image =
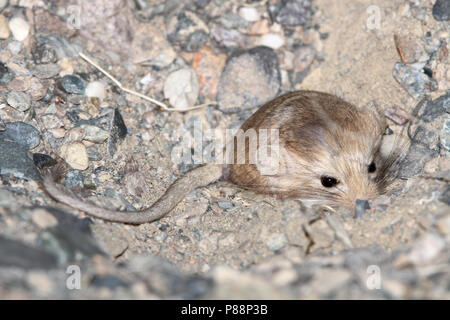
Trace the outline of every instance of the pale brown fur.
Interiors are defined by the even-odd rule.
[[[385,192],[385,186],[378,183],[377,172],[369,175],[368,167],[373,160],[381,170],[384,160],[380,153],[380,146],[386,126],[384,117],[375,107],[360,109],[333,95],[312,91],[298,91],[281,96],[267,103],[246,121],[242,127],[244,131],[248,129],[279,129],[280,150],[279,171],[277,175],[262,175],[255,164],[248,163],[231,165],[230,176],[231,181],[245,188],[285,198],[316,200],[330,204],[352,205],[356,199],[370,199]],[[326,188],[321,185],[320,178],[325,175],[337,178],[341,182],[334,188]]]

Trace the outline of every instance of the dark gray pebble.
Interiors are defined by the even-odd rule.
[[[436,0],[436,1],[433,7],[432,12],[434,18],[439,21],[446,21],[450,20],[450,1],[448,0]]]
[[[60,35],[55,35],[39,34],[35,37],[39,46],[43,47],[44,50],[51,51],[55,56],[57,60],[65,57],[72,58],[77,56],[81,48],[77,45],[70,41],[66,38]]]
[[[368,201],[367,200],[363,200],[357,199],[355,203],[355,217],[358,218],[362,216],[365,212],[366,210],[370,209],[370,205]]]
[[[182,48],[184,51],[191,52],[195,52],[201,49],[206,42],[208,41],[209,37],[209,36],[205,31],[201,30],[198,30],[193,33],[190,36],[187,42],[182,44]]]
[[[450,91],[447,93],[432,101],[428,99],[424,99],[418,104],[413,111],[413,115],[418,118],[427,123],[433,122],[437,118],[443,115],[446,113],[450,112]]]
[[[7,86],[10,81],[14,78],[14,74],[10,72],[8,68],[2,63],[0,63],[0,85],[3,86]]]
[[[308,24],[311,20],[312,15],[311,4],[312,0],[286,0],[282,2],[283,4],[277,15],[276,20],[279,23],[283,25],[301,25],[303,26]]]
[[[65,184],[67,188],[72,189],[76,187],[83,188],[84,186],[84,178],[82,174],[79,170],[71,169],[69,170],[68,170],[65,176]]]
[[[431,92],[437,90],[438,86],[437,81],[429,77],[424,73],[410,66],[397,62],[394,67],[393,72],[393,76],[397,82],[399,82],[410,95],[415,98],[418,99]]]
[[[127,128],[120,113],[118,109],[114,109],[112,116],[111,125],[110,125],[108,142],[107,143],[107,150],[110,156],[114,155],[117,150],[117,145],[120,141],[124,139],[127,134]]]
[[[64,90],[68,93],[78,94],[83,95],[85,92],[86,85],[84,80],[77,76],[73,75],[66,75],[62,78],[61,83],[61,85]]]
[[[10,141],[0,140],[0,175],[11,174],[18,178],[22,178],[28,180],[40,180],[41,178],[28,151],[28,148],[15,142]]]
[[[439,155],[438,151],[429,149],[427,146],[417,143],[412,143],[409,149],[408,149],[406,158],[402,161],[402,165],[400,167],[398,175],[402,178],[409,178],[422,173],[425,166],[427,162]]]
[[[14,122],[6,123],[5,126],[6,130],[0,133],[0,139],[6,139],[14,141],[21,145],[25,146],[29,149],[32,149],[36,147],[40,144],[40,132],[33,126],[29,124],[20,121],[18,122]]]

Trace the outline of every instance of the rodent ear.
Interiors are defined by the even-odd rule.
[[[376,122],[380,128],[380,129],[384,131],[386,126],[386,117],[385,119],[384,113],[380,106],[374,101],[371,101],[362,108],[371,115],[371,116]]]

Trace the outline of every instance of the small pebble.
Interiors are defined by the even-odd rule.
[[[194,70],[185,68],[187,69],[181,69],[171,73],[167,78],[164,84],[164,95],[166,99],[169,99],[171,106],[184,110],[195,105],[198,97],[199,87],[197,77]]]
[[[218,27],[211,28],[210,37],[217,42],[221,46],[226,48],[230,48],[243,47],[246,42],[246,38],[243,34],[238,31],[233,29],[229,29]]]
[[[7,103],[13,108],[20,111],[24,112],[28,110],[30,108],[31,104],[31,100],[29,95],[28,94],[24,92],[10,91],[7,95]]]
[[[220,208],[225,210],[230,209],[234,207],[233,203],[229,201],[221,200],[222,201],[218,201],[217,203]]]
[[[366,200],[359,200],[358,198],[355,202],[355,217],[357,218],[361,217],[364,214],[366,210],[370,209],[370,205],[368,201]]]
[[[65,184],[67,188],[72,189],[76,187],[81,188],[85,187],[84,186],[84,178],[82,173],[78,170],[71,169],[66,172],[65,177]]]
[[[448,92],[434,100],[427,100],[423,103],[419,103],[413,111],[413,115],[419,118],[426,123],[432,122],[446,113],[450,113],[450,92]]]
[[[63,126],[63,122],[57,115],[53,114],[46,114],[48,115],[43,115],[41,118],[43,124],[46,129],[58,129],[62,127]]]
[[[6,131],[0,133],[0,138],[4,137],[28,148],[28,149],[32,149],[36,147],[40,144],[40,132],[33,126],[29,124],[20,121],[18,122],[5,123]]]
[[[13,36],[17,41],[21,41],[25,40],[28,36],[30,29],[28,22],[23,19],[19,17],[14,17],[16,18],[12,18],[9,22],[9,27]]]
[[[276,50],[283,46],[285,42],[284,37],[281,36],[277,34],[271,33],[267,33],[261,37],[259,43],[260,45],[269,47]]]
[[[409,116],[407,112],[403,109],[397,106],[392,106],[394,107],[387,108],[384,113],[386,114],[384,115],[395,123],[399,125],[403,125],[407,123],[409,120]]]
[[[422,72],[418,70],[413,67],[397,62],[394,67],[393,72],[393,76],[397,82],[399,82],[403,87],[410,95],[416,99],[418,99],[426,94],[427,94],[438,89],[438,85],[435,79],[432,79]]]
[[[14,77],[13,73],[11,73],[9,69],[2,63],[0,63],[0,85],[3,86],[7,86],[8,84]]]
[[[249,34],[254,35],[264,35],[268,33],[270,29],[270,24],[268,19],[264,19],[256,22],[251,26]]]
[[[105,141],[109,136],[108,132],[98,127],[91,125],[82,125],[81,127],[85,130],[86,134],[83,139],[89,141],[96,143],[101,143]]]
[[[155,80],[151,73],[149,73],[143,77],[139,82],[140,82],[140,84],[144,85],[148,85]]]
[[[85,92],[86,87],[85,82],[84,80],[77,76],[73,75],[65,75],[62,79],[61,84],[64,90],[68,93],[78,94],[83,95]]]
[[[48,64],[41,64],[35,65],[31,71],[33,75],[40,79],[47,79],[52,78],[59,74],[61,67],[57,64],[50,63]]]
[[[175,51],[167,40],[165,36],[160,29],[150,24],[142,24],[135,30],[130,52],[132,62],[138,64],[143,63],[161,68],[165,68],[171,64],[177,56]]]
[[[412,36],[399,35],[395,34],[394,37],[395,44],[398,52],[401,59],[404,64],[409,64],[417,62],[421,58],[424,53],[423,49],[420,46],[417,42]]]
[[[8,38],[10,35],[10,31],[9,26],[7,20],[4,15],[0,15],[0,39],[8,39]]]
[[[105,99],[106,95],[106,91],[105,87],[102,82],[98,81],[94,81],[87,84],[85,91],[85,95],[89,97],[96,97],[100,99],[101,100]]]
[[[296,75],[296,82],[300,81],[303,75],[308,69],[314,60],[315,56],[315,51],[312,47],[308,46],[303,46],[299,48],[294,52],[293,65],[294,71]]]
[[[29,92],[30,96],[33,101],[37,101],[43,99],[45,96],[47,92],[47,87],[45,87],[39,79],[35,77],[32,77],[30,81],[30,88],[28,92]]]
[[[52,34],[50,35],[39,34],[36,38],[39,44],[40,48],[36,48],[35,59],[40,63],[54,63],[59,60],[65,58],[72,58],[76,57],[81,49],[78,45],[61,35]]]
[[[206,46],[194,54],[194,58],[192,64],[193,69],[197,75],[200,89],[200,94],[204,96],[204,97],[213,101],[216,99],[217,92],[219,79],[226,62],[226,58],[227,58],[225,54],[216,54],[212,49]]]
[[[285,235],[280,233],[274,233],[270,235],[266,242],[267,247],[272,251],[277,251],[281,249],[286,245],[287,241],[287,239]]]
[[[450,20],[450,1],[448,0],[436,0],[436,1],[433,7],[432,12],[434,18],[439,21],[446,21]]]
[[[7,46],[7,50],[9,50],[13,56],[17,55],[24,49],[24,45],[22,42],[18,41],[10,41]]]
[[[172,15],[167,24],[167,38],[171,43],[180,45],[185,51],[192,52],[198,51],[209,38],[209,29],[205,22],[197,15],[193,12],[186,10],[184,10],[177,15]]]
[[[182,44],[182,49],[187,52],[196,52],[200,50],[208,40],[209,38],[209,34],[202,30],[197,30],[190,36],[186,43]]]
[[[11,174],[18,178],[22,178],[28,180],[40,180],[40,176],[29,153],[28,152],[28,148],[17,143],[16,142],[0,140],[0,175],[4,175]]]
[[[30,88],[31,84],[30,77],[28,77],[18,76],[8,83],[8,89],[11,91],[28,91]]]
[[[63,145],[60,150],[60,155],[73,169],[84,170],[88,168],[89,163],[88,156],[86,148],[83,143],[79,142],[75,142],[68,145]]]
[[[261,17],[257,9],[252,7],[241,7],[239,10],[239,15],[245,20],[249,22],[254,22],[259,21]]]
[[[126,126],[120,111],[116,108],[112,114],[112,118],[111,123],[109,130],[109,136],[107,144],[107,149],[109,156],[113,156],[117,150],[118,143],[126,137],[128,130]]]
[[[30,74],[30,70],[29,70],[24,66],[18,64],[12,61],[7,62],[7,66],[10,71],[11,72],[18,76],[29,76]]]
[[[312,0],[288,0],[281,2],[283,4],[276,17],[277,22],[283,25],[306,25],[311,19],[312,15],[311,4]]]
[[[278,94],[281,84],[281,77],[277,55],[271,48],[260,46],[229,57],[225,67],[220,78],[218,90],[217,99],[220,109],[232,112],[241,109],[246,109],[256,107],[273,98]]]
[[[227,12],[219,18],[220,25],[228,29],[236,29],[234,30],[241,29],[247,27],[248,23],[248,22],[243,19],[240,15],[232,12]]]

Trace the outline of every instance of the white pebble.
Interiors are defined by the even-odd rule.
[[[79,170],[84,170],[88,168],[89,161],[87,152],[86,148],[83,143],[75,142],[69,145],[63,145],[60,150],[60,156],[73,168]]]
[[[195,105],[198,97],[199,87],[198,81],[195,72],[191,69],[185,68],[187,69],[181,69],[171,73],[166,80],[164,84],[164,92],[165,98],[169,99],[171,105],[176,108],[182,109],[186,109]]]
[[[272,251],[276,251],[281,249],[286,245],[287,241],[287,239],[285,235],[280,233],[274,233],[270,235],[266,242],[267,247]]]
[[[151,83],[151,82],[155,80],[150,73],[148,74],[141,79],[140,82],[143,85],[147,85]]]
[[[257,9],[256,8],[246,7],[241,7],[239,10],[239,15],[245,20],[250,22],[254,22],[259,21],[261,17]]]
[[[105,99],[106,95],[106,91],[105,87],[102,82],[98,81],[89,82],[85,90],[85,95],[89,97],[96,97],[102,100]]]
[[[11,53],[14,56],[20,53],[20,51],[24,48],[24,44],[22,42],[18,41],[11,41],[7,46],[7,48]]]
[[[285,42],[284,37],[281,36],[277,34],[271,33],[267,33],[269,34],[266,34],[260,38],[260,45],[266,46],[276,50],[277,49],[283,46]]]
[[[30,27],[28,23],[23,19],[19,17],[14,17],[16,18],[12,18],[9,22],[9,27],[12,33],[14,38],[18,41],[22,41],[26,39],[29,33],[30,29]]]

